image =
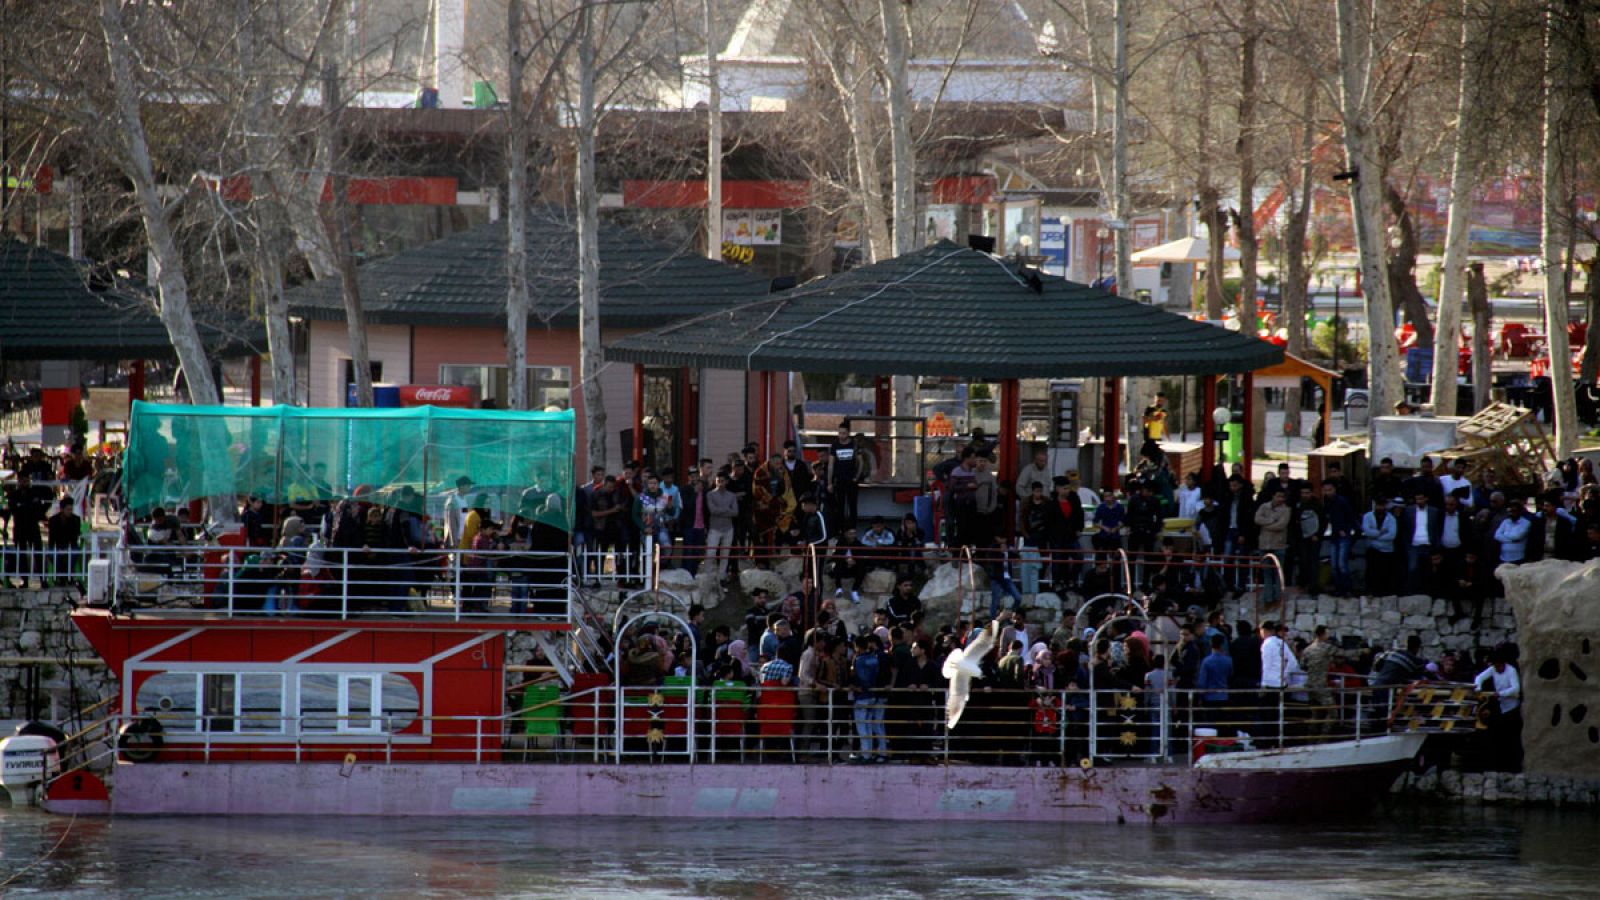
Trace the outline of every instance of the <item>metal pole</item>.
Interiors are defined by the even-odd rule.
[[[339,550],[341,562],[341,603],[340,616],[341,620],[349,619],[349,550]]]

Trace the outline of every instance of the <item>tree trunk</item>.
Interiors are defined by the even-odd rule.
[[[704,22],[706,35],[708,94],[706,256],[713,260],[721,260],[723,135],[720,82],[719,41],[715,28],[716,22],[715,0],[704,0]]]
[[[606,466],[607,424],[600,374],[604,364],[599,304],[598,198],[595,172],[596,108],[596,56],[591,9],[585,5],[579,16],[580,39],[578,45],[578,104],[576,130],[575,200],[577,217],[580,369],[581,393],[587,440],[587,466]],[[635,434],[635,448],[642,447],[642,435]]]
[[[355,265],[348,188],[348,176],[339,164],[339,130],[343,103],[341,78],[336,62],[328,61],[323,66],[323,97],[324,113],[319,138],[324,145],[318,155],[324,155],[332,168],[328,174],[332,191],[332,202],[327,205],[324,226],[336,255],[347,328],[347,334],[356,392],[356,405],[365,408],[374,406],[373,389],[364,314]]]
[[[1111,171],[1112,211],[1116,270],[1117,294],[1124,297],[1133,297],[1131,246],[1132,210],[1128,184],[1128,82],[1129,78],[1127,45],[1128,23],[1127,0],[1113,0],[1113,71],[1112,86],[1113,104]]]
[[[910,92],[908,72],[908,38],[904,4],[899,0],[879,0],[884,40],[885,89],[887,94],[892,165],[893,241],[895,255],[903,255],[916,249],[915,171],[916,162],[910,127]]]
[[[882,179],[877,158],[877,143],[872,125],[872,102],[869,83],[863,73],[847,73],[847,81],[840,84],[849,122],[863,222],[858,238],[862,244],[866,261],[873,262],[890,258],[893,254],[888,223],[882,195]]]
[[[1459,334],[1465,269],[1469,250],[1470,226],[1475,204],[1475,186],[1477,174],[1477,133],[1480,127],[1481,86],[1480,65],[1481,38],[1484,32],[1475,0],[1463,0],[1456,133],[1451,166],[1450,195],[1435,336],[1432,403],[1436,416],[1456,415]]]
[[[884,37],[885,88],[888,100],[892,168],[893,244],[896,256],[916,250],[916,157],[910,129],[911,111],[908,66],[908,27],[902,0],[878,0]],[[894,450],[891,456],[891,476],[895,481],[909,482],[917,480],[919,465],[914,423],[900,420],[894,424]],[[892,377],[891,414],[898,418],[909,419],[917,415],[917,382],[913,376],[900,375]],[[1000,435],[1001,440],[1015,440],[1015,436]]]
[[[1600,255],[1586,265],[1585,315],[1584,319],[1588,335],[1594,335],[1595,339],[1587,339],[1581,355],[1580,383],[1586,385],[1594,385],[1600,372],[1600,333],[1595,330],[1596,323],[1600,321]]]
[[[1205,301],[1207,318],[1217,322],[1224,317],[1224,300],[1223,275],[1227,232],[1228,228],[1226,217],[1220,208],[1220,199],[1218,189],[1204,184],[1199,191],[1202,221],[1206,227],[1208,256],[1205,284]]]
[[[1414,220],[1404,199],[1393,185],[1385,184],[1384,189],[1386,199],[1396,222],[1394,229],[1399,238],[1398,246],[1393,247],[1388,263],[1391,295],[1404,311],[1406,318],[1416,330],[1418,347],[1434,344],[1434,331],[1426,303],[1416,282],[1415,274],[1418,246]]]
[[[266,119],[270,108],[265,79],[261,75],[258,53],[257,25],[251,0],[236,0],[236,37],[241,84],[247,85],[245,119],[249,133],[243,138],[252,189],[254,286],[262,302],[272,376],[272,399],[275,404],[292,404],[296,401],[294,357],[288,307],[284,294],[284,249],[290,245],[287,218],[267,167],[271,162],[271,133]]]
[[[1403,395],[1394,334],[1394,320],[1383,248],[1383,169],[1370,143],[1370,71],[1373,49],[1366,22],[1357,11],[1355,0],[1336,0],[1336,9],[1340,79],[1340,101],[1347,165],[1356,175],[1351,184],[1354,229],[1359,252],[1369,339],[1368,361],[1372,422],[1388,412]]]
[[[130,48],[119,0],[100,0],[100,19],[105,39],[121,140],[118,153],[123,173],[132,184],[154,264],[159,297],[158,312],[185,375],[191,401],[204,405],[220,404],[221,397],[191,311],[188,286],[181,252],[171,228],[167,210],[159,195],[141,111],[141,88],[134,78]]]
[[[1492,361],[1489,339],[1491,327],[1491,315],[1487,283],[1482,262],[1469,263],[1466,274],[1466,288],[1468,308],[1472,319],[1471,358],[1474,405],[1475,410],[1483,410],[1490,402],[1492,382]]]
[[[1236,301],[1241,323],[1255,322],[1258,249],[1256,241],[1254,217],[1254,197],[1256,188],[1255,147],[1254,137],[1258,75],[1256,61],[1256,53],[1259,36],[1256,27],[1255,0],[1243,0],[1241,15],[1240,86],[1236,148],[1238,160],[1239,186],[1237,227],[1241,273],[1239,295]]]
[[[1316,89],[1314,82],[1308,82],[1302,115],[1301,154],[1299,184],[1289,192],[1289,208],[1283,235],[1284,275],[1282,284],[1283,318],[1289,354],[1302,357],[1306,354],[1307,336],[1306,322],[1310,273],[1306,258],[1306,245],[1314,182],[1313,154],[1316,124],[1314,118]],[[1288,415],[1288,411],[1300,409],[1300,388],[1289,388],[1285,395],[1287,433],[1298,437],[1302,432],[1300,415]]]
[[[521,42],[523,0],[509,0],[507,7],[508,68],[507,127],[507,190],[506,215],[508,295],[506,300],[507,406],[514,411],[528,409],[527,329],[530,301],[529,297],[526,232],[528,177],[528,150],[522,98],[526,56]]]
[[[1572,94],[1569,37],[1572,32],[1576,0],[1566,0],[1561,5],[1552,4],[1546,9],[1544,101],[1541,162],[1543,195],[1541,249],[1544,260],[1544,322],[1549,352],[1554,405],[1554,447],[1559,460],[1568,457],[1577,446],[1578,428],[1568,332],[1568,298],[1561,256],[1566,242],[1562,227],[1573,227],[1562,221],[1570,188],[1567,167],[1568,106]]]

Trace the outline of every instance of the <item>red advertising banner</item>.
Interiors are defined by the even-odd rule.
[[[401,407],[410,407],[426,405],[465,408],[478,408],[478,389],[474,386],[452,385],[400,385],[399,390]]]

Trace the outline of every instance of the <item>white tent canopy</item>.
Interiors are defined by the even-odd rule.
[[[1194,237],[1185,237],[1132,254],[1132,261],[1136,263],[1163,263],[1206,262],[1209,258],[1207,241]],[[1224,245],[1224,260],[1238,260],[1241,256],[1236,248]]]

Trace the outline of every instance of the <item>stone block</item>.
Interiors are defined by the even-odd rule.
[[[1394,626],[1400,625],[1403,619],[1402,613],[1398,610],[1384,610],[1379,615],[1379,620],[1382,624]]]
[[[1062,599],[1056,594],[1049,592],[1041,592],[1034,597],[1032,605],[1034,609],[1047,610],[1057,612],[1062,611],[1063,607]]]
[[[864,594],[872,594],[885,595],[893,592],[895,580],[895,572],[884,569],[875,569],[868,572],[862,581],[860,591]]]
[[[1430,615],[1424,614],[1413,614],[1405,616],[1402,624],[1408,628],[1419,629],[1431,628],[1434,624],[1435,620]]]
[[[1398,606],[1402,613],[1408,616],[1429,616],[1432,608],[1432,599],[1422,595],[1412,595],[1398,598]]]
[[[779,599],[789,591],[788,584],[783,577],[774,571],[761,569],[746,569],[740,573],[739,579],[742,591],[747,595],[752,591],[758,588],[766,589],[773,600]]]
[[[687,570],[682,568],[665,568],[658,573],[658,583],[662,588],[676,592],[680,592],[693,589],[696,585],[695,576]]]
[[[18,635],[17,644],[18,648],[25,653],[38,650],[43,644],[43,637],[40,631],[30,629],[23,631]]]
[[[1336,603],[1337,607],[1336,611],[1338,615],[1345,617],[1358,617],[1361,613],[1361,599],[1352,597],[1337,598]]]
[[[774,567],[775,571],[786,579],[798,581],[804,570],[805,560],[802,556],[787,556],[777,561]]]

